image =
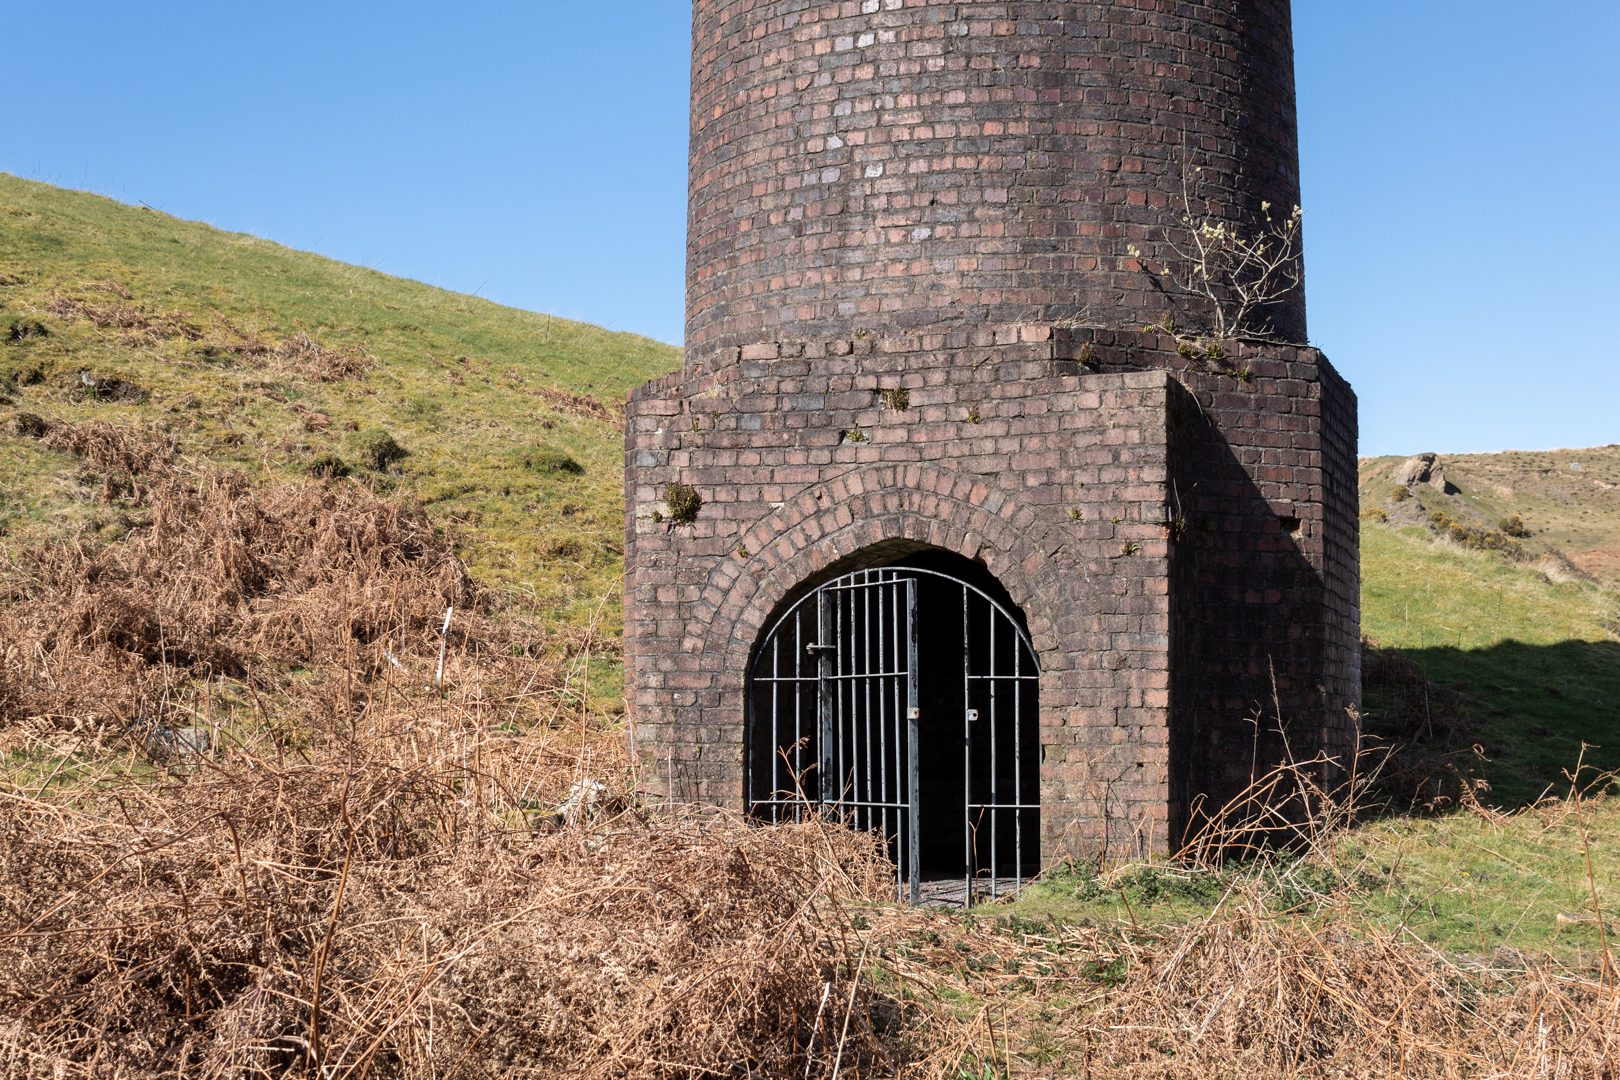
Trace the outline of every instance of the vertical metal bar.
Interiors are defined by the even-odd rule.
[[[838,820],[849,825],[849,817],[844,809],[844,794],[849,783],[849,753],[855,740],[844,736],[844,706],[847,698],[852,698],[851,680],[841,676],[855,674],[855,595],[848,589],[840,589],[836,608],[838,620],[838,652],[836,656],[839,677],[838,684],[838,776],[834,777],[839,787],[833,794],[833,800],[839,803]],[[844,615],[849,614],[849,640],[844,640]],[[854,714],[854,702],[849,700],[849,713]]]
[[[770,819],[773,823],[779,820],[779,810],[781,786],[778,782],[780,736],[779,727],[779,709],[782,687],[779,681],[780,671],[781,635],[774,635],[771,644],[771,682],[769,691],[771,699],[771,727],[769,749],[765,764],[769,788],[757,797],[768,800],[771,807]],[[755,695],[750,693],[751,707]],[[758,752],[752,745],[750,751]]]
[[[878,715],[875,720],[878,727],[878,762],[875,775],[872,770],[872,750],[867,749],[867,776],[872,778],[872,800],[881,805],[874,815],[883,834],[883,847],[888,851],[889,839],[889,800],[889,750],[888,709],[889,691],[888,679],[878,682]],[[889,666],[885,658],[889,639],[883,632],[885,616],[885,603],[889,592],[880,582],[878,589],[878,661],[886,672]],[[905,866],[900,837],[894,837],[894,889],[897,899],[901,899],[901,870]],[[868,724],[872,724],[872,717],[867,717]]]
[[[790,769],[794,786],[793,818],[797,822],[802,820],[804,808],[802,804],[809,797],[809,793],[803,791],[804,757],[804,737],[803,726],[804,710],[803,691],[804,657],[803,624],[809,609],[801,607],[794,617],[793,631],[794,637],[792,670],[794,675],[794,738]]]
[[[999,867],[998,854],[999,810],[999,733],[997,712],[996,653],[996,622],[998,613],[995,607],[987,604],[988,642],[988,668],[990,743],[990,792],[989,796],[990,852],[990,888],[992,901],[998,898],[997,877]]]
[[[874,643],[872,633],[871,607],[873,596],[873,588],[862,589],[862,617],[867,661],[863,679],[861,679],[863,704],[861,722],[864,729],[864,761],[858,762],[864,775],[864,787],[860,794],[861,801],[869,804],[876,801],[872,794],[872,696]],[[873,826],[873,810],[867,806],[864,814],[866,830]],[[878,668],[882,669],[880,651],[878,657]],[[881,683],[878,691],[881,697]]]
[[[907,677],[897,676],[887,696],[890,700],[889,727],[893,735],[893,751],[885,761],[885,802],[899,803],[907,789],[903,779],[901,724],[905,722],[904,694]],[[896,809],[894,814],[898,900],[905,901],[909,864],[913,856],[909,841],[909,811]],[[892,584],[888,590],[889,600],[890,642],[895,654],[895,670],[901,671],[901,651],[904,638],[904,620],[905,605],[901,602],[900,591]]]
[[[906,837],[901,837],[902,813],[893,806],[900,785],[890,783],[892,771],[888,759],[898,758],[901,750],[901,732],[894,721],[900,704],[894,698],[894,689],[900,682],[896,676],[884,682],[877,699],[881,702],[881,714],[878,728],[883,736],[883,755],[878,763],[878,796],[883,802],[883,838],[894,837],[894,900],[906,900]],[[894,672],[899,671],[899,636],[894,631],[894,611],[898,606],[893,585],[884,585],[878,610],[878,620],[887,653],[896,656],[893,662],[886,662],[886,667]]]
[[[1022,688],[1021,676],[1022,642],[1015,633],[1012,640],[1013,653],[1014,737],[1014,782],[1015,794],[1014,803],[1017,808],[1014,812],[1015,833],[1014,837],[1015,849],[1014,887],[1015,892],[1021,889],[1024,863],[1022,858],[1023,842],[1022,828],[1024,815],[1022,789]]]
[[[907,577],[906,581],[907,639],[908,793],[908,809],[910,900],[916,904],[920,898],[920,796],[918,739],[920,718],[918,700],[918,648],[917,603],[918,583],[916,577]]]
[[[964,759],[963,810],[964,870],[964,909],[971,907],[973,876],[973,838],[971,805],[973,801],[972,776],[972,729],[969,717],[971,713],[971,642],[968,586],[964,584],[962,590],[963,636],[963,705]]]
[[[817,785],[819,801],[823,808],[834,800],[836,793],[836,774],[833,694],[836,690],[834,649],[827,648],[835,643],[834,610],[835,594],[825,587],[818,595],[817,604],[817,711]]]

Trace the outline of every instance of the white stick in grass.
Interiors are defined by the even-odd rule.
[[[447,609],[445,620],[441,632],[441,648],[438,661],[438,666],[435,684],[435,690],[441,689],[446,648],[448,639],[447,635],[453,611],[453,605]]]

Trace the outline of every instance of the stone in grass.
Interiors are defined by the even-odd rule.
[[[383,471],[392,463],[406,456],[408,452],[400,445],[389,432],[381,428],[372,428],[354,434],[349,441],[355,457],[360,464],[375,471]]]
[[[198,760],[210,754],[214,747],[212,732],[208,728],[192,726],[176,728],[162,727],[154,722],[147,727],[145,739],[148,751],[156,758],[162,761],[183,762]]]

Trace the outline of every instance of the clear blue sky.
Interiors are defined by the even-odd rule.
[[[499,301],[679,342],[682,328],[688,8],[684,0],[624,0],[612,5],[555,2],[219,3],[12,0],[6,5],[0,171],[100,193]],[[1620,308],[1620,84],[1611,50],[1620,36],[1617,0],[1557,0],[1531,5],[1493,0],[1295,0],[1311,333],[1360,393],[1363,453],[1451,452],[1620,443],[1620,350],[1611,327]]]

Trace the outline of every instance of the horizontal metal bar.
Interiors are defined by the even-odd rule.
[[[910,803],[882,802],[864,802],[842,801],[830,803],[822,803],[793,798],[780,800],[752,800],[750,806],[802,806],[826,809],[877,809],[882,808],[897,809],[909,809]]]
[[[971,809],[1002,810],[1013,809],[1041,809],[1041,804],[1002,803],[980,804],[969,803],[966,808]]]
[[[909,676],[909,671],[882,671],[825,676],[828,681],[847,681],[864,679],[899,678]],[[753,681],[757,683],[790,684],[814,684],[820,681],[816,676],[807,676],[803,677],[755,677]]]
[[[822,586],[817,590],[822,592],[843,591],[857,591],[887,585],[897,585],[905,579],[897,577],[876,581],[870,581],[847,584],[834,583]]]

